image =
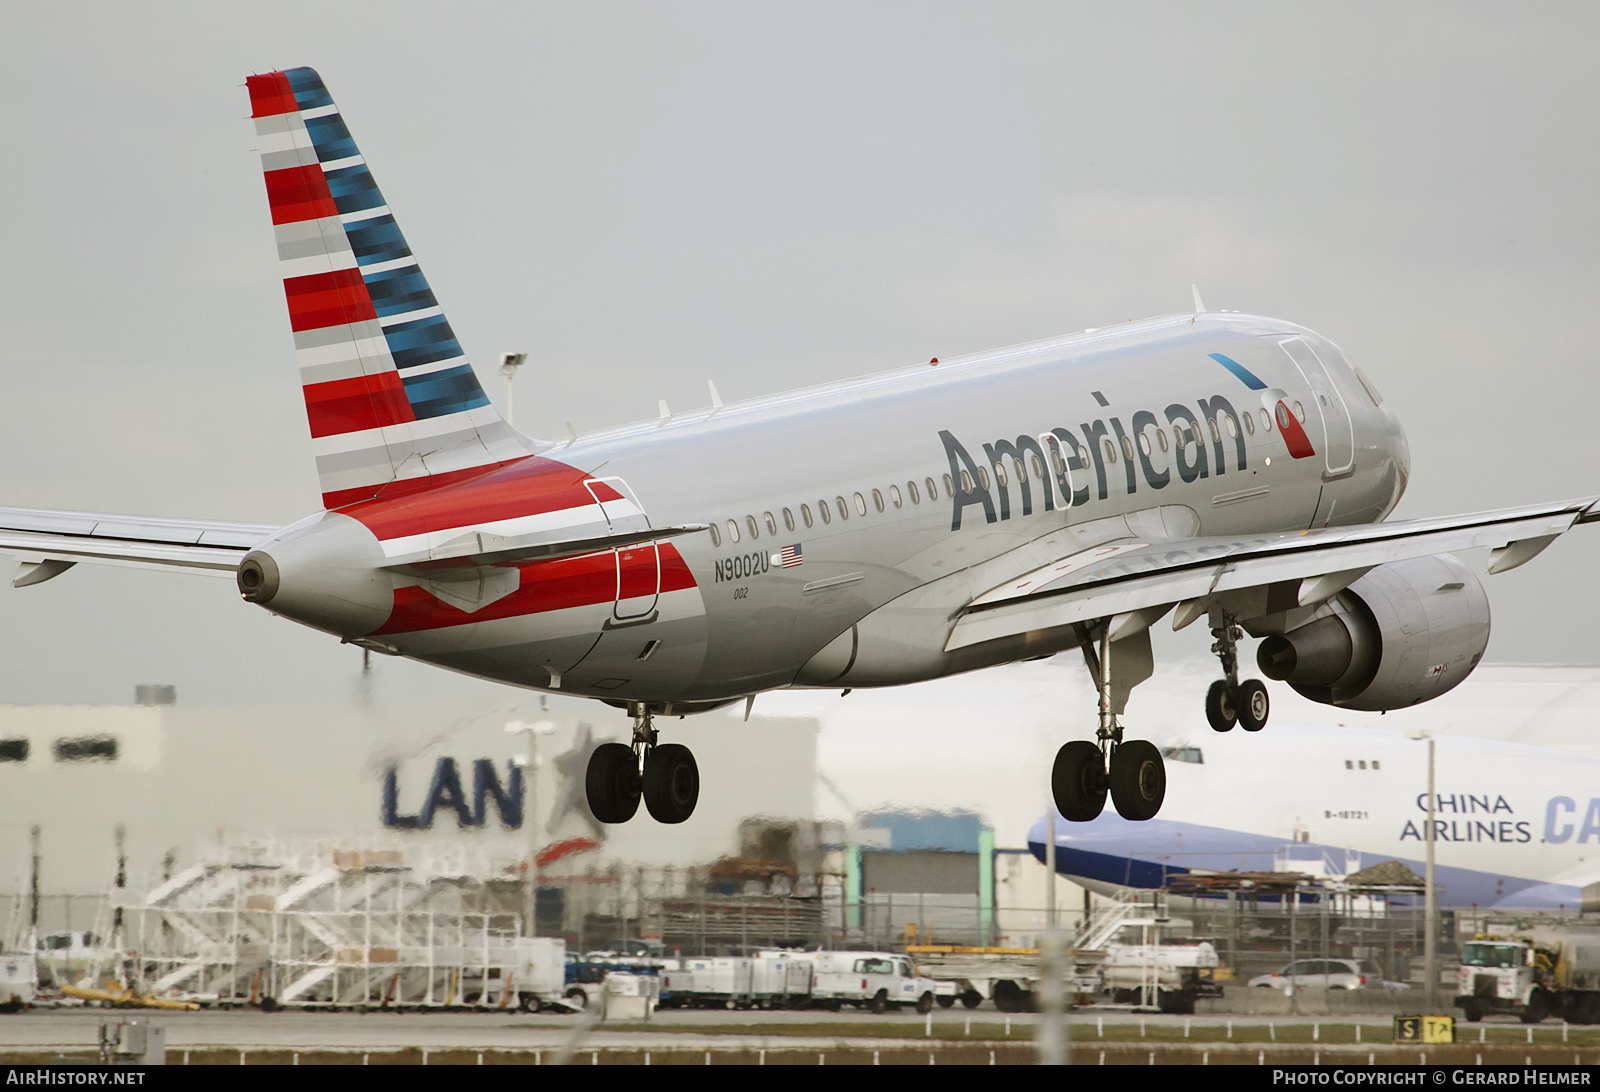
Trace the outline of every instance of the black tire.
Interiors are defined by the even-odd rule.
[[[1242,682],[1233,696],[1233,705],[1236,710],[1240,727],[1249,732],[1256,732],[1265,727],[1270,713],[1270,698],[1265,684],[1258,680],[1253,679]]]
[[[1471,1000],[1462,1005],[1465,1019],[1469,1022],[1477,1022],[1481,1021],[1484,1015],[1484,1008]]]
[[[953,1007],[956,1001],[955,995],[939,995],[937,999],[938,1006],[944,1009],[948,1009]]]
[[[1521,1015],[1521,1021],[1526,1024],[1537,1024],[1543,1021],[1549,1014],[1550,1008],[1548,995],[1543,990],[1536,988],[1531,993],[1528,1002]]]
[[[1001,980],[994,983],[992,989],[992,999],[997,1010],[1004,1013],[1025,1012],[1027,993],[1010,980]]]
[[[1208,721],[1213,729],[1218,732],[1226,732],[1231,730],[1238,719],[1237,711],[1232,694],[1226,680],[1217,680],[1210,685],[1205,701],[1205,710]]]
[[[918,998],[916,1005],[916,1011],[920,1014],[925,1014],[931,1013],[935,1003],[934,996],[931,992],[926,992]]]
[[[1110,793],[1116,809],[1122,817],[1131,821],[1151,820],[1159,811],[1165,795],[1166,777],[1162,756],[1154,745],[1144,740],[1131,740],[1120,744],[1112,754],[1109,781]]]
[[[278,1004],[275,998],[271,996],[265,996],[258,1002],[258,1007],[261,1012],[268,1013],[276,1012]]]
[[[968,1009],[975,1009],[982,1003],[983,999],[982,995],[976,990],[968,990],[960,995],[960,1000],[963,1006]]]
[[[641,794],[641,782],[636,758],[631,748],[621,743],[605,743],[597,747],[589,760],[586,776],[586,796],[591,811],[598,821],[610,824],[626,822],[636,814]]]
[[[662,744],[651,748],[645,756],[642,786],[644,801],[651,816],[661,823],[670,824],[682,823],[693,814],[698,799],[699,783],[698,768],[692,753],[687,747],[676,744]]]
[[[1052,771],[1052,792],[1057,809],[1065,819],[1075,822],[1086,822],[1094,819],[1103,811],[1107,789],[1107,781],[1098,747],[1093,742],[1078,740],[1063,745],[1058,751]]]
[[[572,987],[567,990],[564,995],[566,998],[574,1003],[581,1009],[587,1010],[588,1006],[588,995],[583,989],[576,987]]]
[[[870,1001],[868,1005],[869,1010],[874,1014],[883,1014],[888,1008],[887,992],[881,989]]]

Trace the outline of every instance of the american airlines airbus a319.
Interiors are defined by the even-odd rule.
[[[602,822],[626,822],[640,804],[666,824],[688,819],[699,795],[698,767],[686,746],[659,740],[654,718],[707,711],[779,687],[886,687],[1079,648],[1100,692],[1097,725],[1061,746],[1052,771],[1053,798],[1066,819],[1093,820],[1109,797],[1126,819],[1155,817],[1167,784],[1161,753],[1119,724],[1130,689],[1153,673],[1149,626],[1207,623],[1222,669],[1205,702],[1212,728],[1261,730],[1270,706],[1264,683],[1239,677],[1238,642],[1259,637],[1259,669],[1316,701],[1362,710],[1403,708],[1447,692],[1475,668],[1489,637],[1489,602],[1476,574],[1450,552],[1490,546],[1491,574],[1525,563],[1572,525],[1600,518],[1595,498],[1447,518],[1385,523],[1408,482],[1406,437],[1373,383],[1326,339],[1284,320],[1202,310],[1157,318],[737,403],[712,407],[555,442],[520,436],[490,404],[318,73],[300,67],[247,79],[322,496],[322,509],[289,527],[14,509],[0,510],[0,549],[23,557],[16,586],[42,583],[84,560],[233,572],[244,600],[359,646],[518,686],[592,697],[631,712],[634,742],[600,745],[587,767],[588,804]]]

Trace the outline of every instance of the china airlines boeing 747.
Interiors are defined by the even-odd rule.
[[[247,79],[323,506],[290,527],[0,509],[0,547],[25,559],[15,584],[39,584],[86,560],[234,572],[244,600],[362,647],[518,686],[593,697],[631,712],[634,742],[598,747],[586,773],[590,809],[605,823],[630,820],[641,801],[659,822],[683,822],[695,809],[700,777],[688,748],[658,739],[655,717],[702,712],[775,688],[892,686],[1078,648],[1100,689],[1097,725],[1061,747],[1052,772],[1053,797],[1068,820],[1092,820],[1109,797],[1124,818],[1147,820],[1159,811],[1167,782],[1160,752],[1119,723],[1129,690],[1153,673],[1149,626],[1207,622],[1222,669],[1205,705],[1213,728],[1259,730],[1269,718],[1266,685],[1239,677],[1238,641],[1258,637],[1260,671],[1318,701],[1364,710],[1406,707],[1449,691],[1475,667],[1489,637],[1489,604],[1477,576],[1450,552],[1490,546],[1490,573],[1522,565],[1574,524],[1600,518],[1595,498],[1455,517],[1384,524],[1406,486],[1409,464],[1404,432],[1372,382],[1326,339],[1285,320],[1199,310],[678,415],[555,442],[521,436],[492,407],[319,74],[301,67]]]

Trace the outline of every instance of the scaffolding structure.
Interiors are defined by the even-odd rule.
[[[472,1005],[510,1008],[536,1001],[527,969],[536,945],[559,945],[559,941],[536,942],[524,936],[522,911],[527,888],[514,863],[498,864],[464,846],[447,844],[396,848],[351,848],[322,844],[256,842],[206,850],[196,863],[123,906],[124,948],[138,954],[122,971],[140,992],[219,1003],[327,1007]]]

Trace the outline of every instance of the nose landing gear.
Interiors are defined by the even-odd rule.
[[[650,708],[643,703],[635,703],[631,710],[635,718],[632,745],[609,743],[599,745],[591,756],[586,773],[585,790],[590,809],[598,821],[610,824],[626,822],[636,814],[641,797],[652,817],[661,823],[676,824],[691,818],[698,799],[699,777],[697,765],[690,749],[678,744],[658,745]]]

